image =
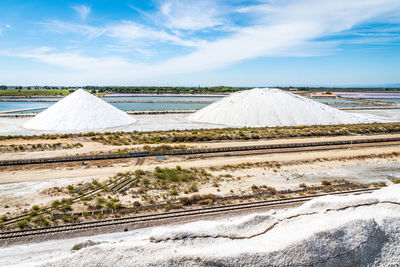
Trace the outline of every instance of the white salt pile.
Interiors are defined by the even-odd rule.
[[[37,130],[54,131],[76,131],[100,129],[109,128],[127,125],[134,123],[136,120],[131,116],[113,106],[97,97],[83,90],[79,89],[56,103],[34,117],[23,125],[24,128]]]
[[[372,121],[360,115],[347,113],[304,97],[292,94],[292,93],[278,89],[264,88],[255,88],[255,89],[238,92],[222,99],[188,116],[187,119],[192,121],[227,125],[230,126],[248,126],[252,127],[275,126],[317,125],[370,123]]]
[[[44,266],[209,266],[397,266],[400,261],[400,205],[400,185],[396,185],[368,194],[353,196],[329,196],[315,199],[297,208],[274,211],[233,219],[197,222],[171,228],[159,228],[151,234],[149,240],[125,241],[95,245],[80,250],[65,257],[47,262]],[[136,235],[128,231],[126,235]]]

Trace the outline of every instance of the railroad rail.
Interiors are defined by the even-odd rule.
[[[315,150],[328,150],[333,148],[336,146],[370,144],[387,144],[391,145],[395,142],[400,142],[400,137],[394,137],[390,138],[379,138],[363,139],[347,140],[327,141],[321,142],[299,143],[275,144],[252,146],[240,146],[216,148],[198,149],[191,149],[187,150],[177,149],[171,150],[167,152],[147,151],[142,152],[120,153],[114,153],[90,155],[71,156],[48,158],[25,159],[17,160],[6,160],[0,161],[0,166],[35,164],[55,163],[81,161],[100,160],[149,157],[154,156],[177,156],[188,155],[186,156],[194,155],[218,153],[226,153],[237,152],[269,150],[269,152],[261,152],[263,153],[284,152],[286,151],[278,151],[284,149],[289,149],[312,148]],[[286,152],[296,152],[296,150],[290,150]]]
[[[369,188],[365,189],[359,189],[319,194],[307,196],[302,196],[272,200],[267,200],[252,202],[225,205],[212,207],[198,208],[160,213],[147,214],[106,219],[79,223],[74,223],[42,228],[19,230],[4,232],[0,232],[0,240],[7,240],[28,237],[33,237],[41,235],[64,233],[69,232],[87,230],[106,227],[156,222],[172,219],[187,218],[199,216],[203,216],[216,215],[226,213],[238,212],[246,210],[254,210],[268,207],[272,208],[284,205],[290,205],[301,204],[314,198],[329,195],[338,195],[357,194],[370,193],[380,188]]]
[[[126,189],[132,184],[138,180],[135,178],[120,178],[120,179],[115,182],[117,183],[112,183],[112,182],[105,185],[106,186],[112,191],[121,191]],[[71,199],[71,204],[75,203],[81,199],[82,197],[86,197],[94,195],[104,190],[102,189],[104,188],[96,188],[76,197]],[[28,218],[30,213],[25,213],[18,216],[9,219],[4,221],[4,225],[10,225],[19,222]],[[54,208],[50,207],[49,207],[42,210],[37,214],[42,214],[46,211],[52,210]]]

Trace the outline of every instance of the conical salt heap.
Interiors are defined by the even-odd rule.
[[[56,131],[74,131],[89,130],[109,128],[127,125],[134,123],[136,120],[131,116],[99,98],[81,89],[79,89],[56,103],[34,117],[23,125],[24,128],[37,130]]]
[[[219,124],[231,126],[248,126],[252,127],[275,126],[317,125],[344,124],[371,123],[371,121],[360,115],[348,113],[331,107],[304,97],[293,94],[279,89],[265,88],[257,88],[235,93],[216,102],[188,116],[187,119],[192,121]]]

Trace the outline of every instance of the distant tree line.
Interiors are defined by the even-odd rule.
[[[0,85],[0,90],[5,90],[9,89],[11,95],[11,91],[16,90],[21,94],[33,95],[37,94],[41,95],[47,93],[50,95],[59,94],[66,94],[74,92],[76,89],[81,88],[91,92],[92,93],[119,93],[124,94],[128,93],[133,94],[219,94],[230,93],[253,88],[251,87],[230,87],[226,86],[204,87],[177,87],[138,86],[84,86],[82,87],[64,86],[13,86]],[[287,87],[281,87],[276,87],[283,90],[296,91],[327,91],[331,92],[344,91],[400,91],[400,88],[363,88],[359,87],[355,88],[335,87],[295,87],[291,86]],[[33,93],[32,91],[36,92],[38,93]]]
[[[208,87],[159,87],[137,86],[120,87],[112,86],[99,87],[95,86],[84,86],[83,89],[89,90],[93,92],[95,89],[99,93],[123,93],[140,94],[144,93],[149,94],[178,94],[182,93],[189,94],[194,94],[217,93],[230,93],[250,88],[238,87],[228,87],[224,86]]]
[[[293,86],[286,87],[282,87],[278,86],[274,88],[278,88],[283,90],[287,90],[308,91],[327,91],[331,92],[344,91],[399,91],[400,87],[395,88],[395,87],[379,87],[374,88],[366,87],[291,87]]]

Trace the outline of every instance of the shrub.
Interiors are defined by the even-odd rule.
[[[212,199],[204,199],[202,200],[201,200],[197,203],[200,205],[212,205],[213,201]]]
[[[27,220],[24,220],[17,222],[16,226],[17,224],[17,228],[18,227],[22,229],[28,226],[28,221]]]
[[[139,201],[135,201],[133,204],[134,207],[138,207],[137,208],[142,206],[140,202]]]
[[[145,173],[146,172],[140,169],[139,169],[135,171],[135,177],[137,178],[141,178],[139,177],[145,174]]]
[[[177,196],[179,194],[177,190],[178,189],[173,188],[175,189],[170,190],[170,192],[169,193],[174,196]]]
[[[34,217],[38,215],[38,211],[36,210],[32,210],[29,215],[29,217]]]
[[[99,199],[98,197],[96,201],[97,205],[101,205],[107,201],[103,198],[99,197]]]
[[[322,185],[327,186],[331,185],[331,182],[329,181],[324,180],[323,182],[322,180]]]
[[[33,207],[32,205],[32,210],[34,211],[38,211],[40,209],[38,205],[34,205]]]
[[[197,184],[195,183],[191,185],[188,190],[190,192],[198,192]]]
[[[397,184],[399,184],[400,182],[400,178],[396,177],[392,177],[391,179],[392,183]]]
[[[49,225],[50,223],[48,219],[43,215],[40,215],[36,218],[35,218],[34,222],[41,226],[44,226],[45,227]]]
[[[72,205],[66,204],[64,204],[58,209],[63,212],[71,211],[73,210],[71,206]]]
[[[51,206],[52,208],[56,208],[61,204],[59,200],[56,200],[52,202]]]
[[[61,217],[62,221],[67,222],[71,222],[72,220],[72,219],[70,215],[64,215],[63,217],[62,215],[62,219]]]

